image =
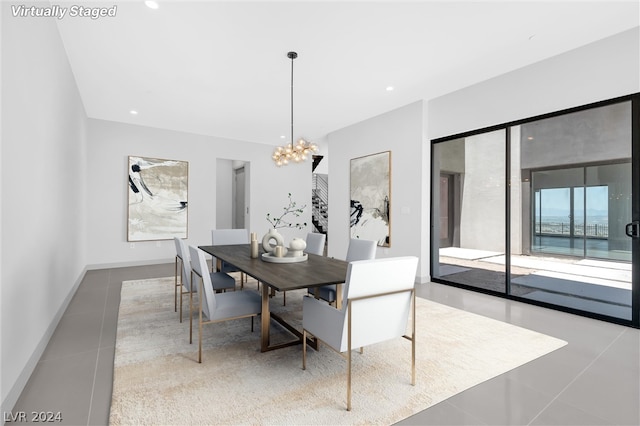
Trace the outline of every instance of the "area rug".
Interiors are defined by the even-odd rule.
[[[391,424],[410,416],[458,393],[564,346],[566,342],[532,331],[418,298],[416,312],[417,337],[416,386],[410,385],[411,345],[405,338],[366,347],[363,353],[353,353],[352,411],[346,411],[346,360],[327,346],[321,346],[319,351],[308,350],[306,370],[302,370],[302,345],[261,353],[259,323],[251,333],[249,318],[204,326],[203,363],[197,363],[197,326],[192,346],[188,342],[189,322],[180,323],[174,310],[173,277],[123,282],[117,332],[110,425],[203,424],[217,425],[254,424]],[[282,295],[278,293],[270,302],[272,311],[277,311],[291,322],[300,324],[302,291],[286,293],[287,306],[282,306]],[[275,322],[271,327],[272,339],[284,339],[287,335]],[[245,284],[245,291],[255,291],[255,285]]]

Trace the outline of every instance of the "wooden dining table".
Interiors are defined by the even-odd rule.
[[[198,246],[201,250],[213,256],[218,262],[223,261],[232,265],[238,270],[252,277],[262,284],[261,289],[261,351],[264,352],[302,343],[302,332],[294,327],[277,314],[271,312],[269,307],[271,288],[280,291],[287,291],[335,284],[338,285],[337,295],[342,295],[341,286],[345,282],[348,263],[342,260],[307,253],[308,258],[304,261],[292,263],[274,263],[261,260],[262,252],[255,258],[250,258],[250,244],[236,245]],[[270,323],[271,319],[275,320],[296,337],[292,341],[270,345]],[[314,347],[318,346],[316,341],[309,342]]]

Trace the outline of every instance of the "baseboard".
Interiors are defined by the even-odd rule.
[[[173,257],[169,259],[142,260],[138,261],[122,262],[95,264],[87,265],[86,270],[94,270],[115,268],[128,267],[143,266],[160,264],[173,263],[176,259]]]
[[[423,284],[431,282],[431,277],[429,276],[417,276],[415,282],[419,284]]]
[[[61,305],[42,338],[29,358],[27,363],[19,375],[16,381],[8,393],[6,397],[2,402],[0,412],[7,413],[11,411],[17,402],[29,379],[33,373],[52,336],[84,277],[87,271],[86,266],[81,272],[79,276]]]

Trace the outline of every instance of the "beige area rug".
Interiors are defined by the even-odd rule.
[[[392,424],[469,388],[564,346],[566,342],[528,330],[422,299],[417,300],[417,386],[410,385],[411,346],[408,340],[400,339],[364,348],[364,354],[353,353],[353,410],[346,412],[346,360],[328,347],[308,351],[307,370],[302,370],[302,345],[260,353],[260,336],[258,320],[254,332],[250,332],[250,319],[243,319],[204,326],[203,364],[197,364],[197,326],[193,346],[188,343],[189,321],[180,322],[173,308],[173,278],[123,282],[118,324],[110,424],[128,424],[207,424],[214,425],[237,424]],[[287,292],[287,307],[282,307],[282,295],[278,294],[271,301],[272,311],[279,311],[291,321],[300,323],[302,291]],[[285,336],[278,325],[272,322],[271,333],[276,340]]]

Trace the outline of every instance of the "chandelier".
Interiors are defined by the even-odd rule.
[[[316,145],[308,142],[301,138],[294,145],[294,141],[293,102],[293,60],[298,56],[296,52],[291,51],[287,53],[287,57],[291,59],[291,143],[283,146],[278,146],[273,153],[272,158],[277,166],[287,165],[291,161],[298,163],[306,160],[308,155],[311,155],[319,150]]]

